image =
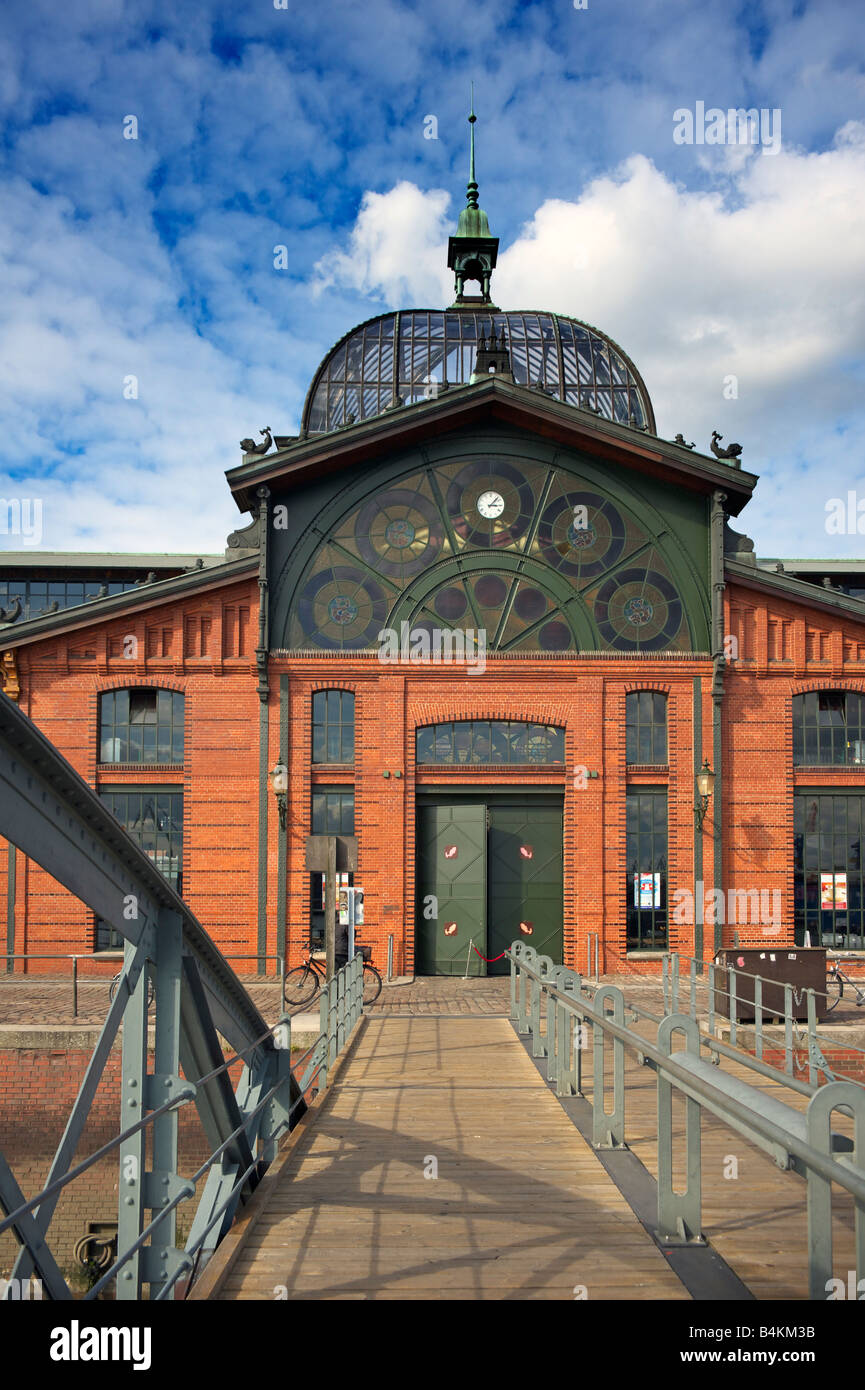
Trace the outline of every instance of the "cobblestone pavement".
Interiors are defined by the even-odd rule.
[[[508,1015],[510,1007],[510,991],[509,978],[505,976],[470,978],[438,976],[417,978],[409,982],[385,984],[378,1001],[373,1007],[374,1012],[401,1015],[461,1014],[472,1015]]]
[[[79,983],[77,1017],[74,1013],[71,980],[46,977],[13,978],[0,974],[0,1026],[101,1026],[108,1008],[109,977],[93,983]],[[501,1015],[510,1013],[509,977],[505,976],[487,977],[424,977],[385,984],[373,1010],[376,1014],[417,1015]],[[624,990],[628,1001],[660,1016],[663,1012],[662,984],[659,975],[603,976],[602,983],[619,984]],[[247,988],[268,1023],[276,1022],[280,1014],[279,985],[277,980],[246,977]],[[865,1031],[865,1010],[857,1010],[846,994],[831,1016],[831,1024],[857,1025]],[[683,982],[680,993],[680,1009],[688,1011],[688,984]],[[705,1012],[707,1002],[706,989],[701,987],[697,995],[701,1013]],[[317,998],[302,1008],[315,1011]]]

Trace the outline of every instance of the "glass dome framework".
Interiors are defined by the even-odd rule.
[[[655,433],[654,414],[645,384],[628,356],[607,336],[577,320],[549,313],[455,309],[449,311],[413,310],[378,316],[355,328],[330,351],[315,375],[303,409],[303,431],[318,435],[379,415],[391,405],[416,403],[470,382],[480,333],[506,332],[514,380],[523,386],[540,387],[554,398],[571,405],[592,407],[604,418]]]

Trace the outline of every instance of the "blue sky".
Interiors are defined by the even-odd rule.
[[[480,197],[502,246],[493,288],[502,308],[555,308],[599,325],[625,346],[646,378],[663,436],[682,432],[706,451],[713,427],[744,445],[744,463],[762,479],[742,522],[763,554],[858,555],[860,539],[825,534],[825,501],[857,488],[865,499],[865,10],[852,0],[699,5],[687,0],[544,0],[540,3],[300,3],[85,0],[8,0],[0,18],[0,103],[2,107],[0,257],[0,496],[42,497],[46,548],[219,551],[239,519],[221,475],[241,460],[237,442],[266,425],[293,434],[309,381],[328,347],[355,323],[396,304],[444,304],[451,298],[444,246],[465,195],[467,87],[475,79]],[[675,144],[674,112],[697,105],[780,110],[781,149]],[[288,246],[288,269],[274,269],[274,246]],[[123,139],[125,117],[136,117],[138,139]],[[428,115],[436,116],[438,139],[423,138]],[[137,379],[137,398],[123,396],[129,377]]]

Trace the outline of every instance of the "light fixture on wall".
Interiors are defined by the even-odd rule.
[[[704,759],[703,765],[696,777],[696,784],[698,799],[695,808],[695,814],[697,829],[701,828],[707,811],[709,802],[713,789],[716,775],[709,766],[708,760]]]
[[[277,800],[280,824],[283,830],[286,826],[288,778],[288,770],[281,761],[275,764],[270,774],[272,788]]]

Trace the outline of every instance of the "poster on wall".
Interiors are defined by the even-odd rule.
[[[660,873],[640,873],[634,875],[634,906],[640,908],[660,908]]]
[[[820,878],[821,900],[821,910],[847,910],[847,875],[845,871],[836,873],[821,873]]]

